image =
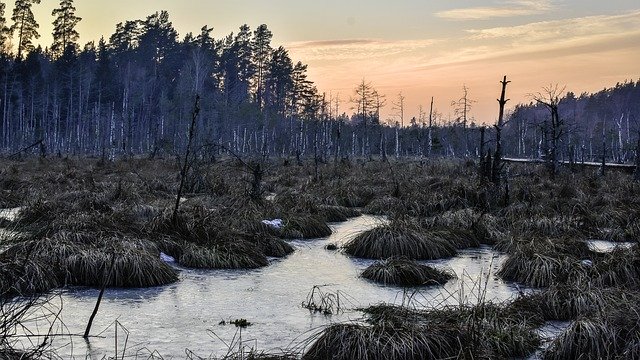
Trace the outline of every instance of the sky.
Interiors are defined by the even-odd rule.
[[[420,104],[428,114],[430,99],[434,97],[434,107],[445,119],[456,117],[451,102],[461,98],[463,86],[467,86],[469,99],[474,101],[469,117],[480,123],[493,124],[497,119],[500,82],[505,74],[511,82],[507,87],[508,108],[531,100],[532,94],[542,91],[543,87],[557,84],[577,94],[597,91],[623,81],[640,79],[640,3],[636,0],[514,0],[500,1],[478,0],[400,0],[388,1],[366,0],[232,0],[76,0],[77,15],[83,18],[78,27],[82,43],[111,36],[118,22],[139,19],[160,10],[167,10],[175,27],[182,37],[189,32],[198,33],[203,24],[214,28],[213,36],[219,38],[237,30],[245,22],[253,28],[266,23],[273,33],[272,46],[285,45],[293,60],[309,64],[309,77],[327,97],[340,97],[340,112],[353,112],[350,100],[358,83],[364,80],[386,96],[387,104],[382,113],[383,120],[399,118],[393,104],[401,92],[405,98],[405,124],[418,113]],[[52,9],[58,5],[58,0],[45,0],[33,7],[42,37],[37,41],[44,46],[51,44]],[[7,2],[6,18],[10,18],[13,2]]]

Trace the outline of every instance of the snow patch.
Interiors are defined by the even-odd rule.
[[[172,257],[162,252],[160,254],[160,259],[165,262],[172,263],[176,262],[174,261],[176,260]]]
[[[274,219],[272,220],[262,220],[262,223],[267,225],[275,229],[281,229],[284,225],[284,224],[282,219]]]

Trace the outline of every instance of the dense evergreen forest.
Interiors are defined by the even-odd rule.
[[[272,44],[272,33],[265,24],[252,30],[248,25],[241,25],[238,31],[220,39],[213,39],[211,27],[204,26],[198,34],[187,33],[181,40],[166,11],[155,12],[144,19],[119,23],[111,36],[80,46],[76,25],[81,21],[71,0],[62,0],[53,13],[53,44],[45,48],[32,44],[40,35],[31,9],[41,0],[17,0],[10,21],[5,18],[5,4],[0,1],[0,112],[0,147],[4,153],[11,154],[26,148],[32,153],[91,155],[114,158],[139,154],[159,155],[181,153],[187,144],[192,114],[196,105],[199,110],[194,134],[197,153],[201,155],[228,152],[277,156],[313,156],[324,159],[352,156],[478,156],[481,148],[491,147],[495,129],[487,126],[485,147],[480,146],[480,127],[467,119],[471,101],[466,95],[454,105],[455,116],[447,118],[431,107],[405,123],[403,98],[393,104],[402,115],[399,122],[382,124],[379,111],[388,101],[368,82],[355,83],[350,99],[339,99],[319,91],[307,77],[307,65],[292,60],[286,48]],[[559,104],[560,123],[554,134],[561,157],[579,156],[585,159],[601,158],[603,146],[610,160],[626,161],[633,157],[640,113],[640,81],[620,84],[592,95],[546,94]],[[505,124],[503,153],[510,156],[541,158],[549,150],[550,110],[539,101],[526,105],[518,105]]]

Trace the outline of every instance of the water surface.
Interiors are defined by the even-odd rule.
[[[146,357],[152,350],[166,358],[184,358],[187,349],[202,357],[223,356],[235,338],[241,335],[244,346],[267,350],[289,348],[331,323],[358,320],[363,315],[354,309],[383,302],[399,304],[410,295],[416,305],[435,307],[462,302],[476,303],[478,297],[499,301],[513,297],[520,290],[514,285],[505,283],[494,275],[506,257],[487,247],[465,250],[453,259],[424,262],[432,265],[453,270],[459,278],[444,286],[423,288],[416,293],[398,288],[381,286],[360,278],[360,273],[373,261],[352,258],[339,251],[329,251],[323,247],[330,243],[340,244],[383,221],[380,217],[363,216],[332,226],[334,234],[328,238],[292,241],[296,251],[285,259],[273,259],[270,267],[254,270],[203,270],[181,269],[179,282],[168,286],[149,289],[107,289],[98,314],[94,322],[92,334],[101,334],[99,338],[92,338],[88,347],[82,339],[72,338],[57,339],[57,345],[62,356],[67,358],[115,356],[116,346],[121,353],[127,337],[126,354]],[[60,317],[66,327],[65,331],[76,334],[83,332],[99,293],[96,289],[73,288],[62,290],[63,309]],[[324,293],[339,294],[342,311],[329,316],[311,312],[301,306],[312,289],[317,284]],[[243,318],[253,324],[241,331],[233,325],[220,325],[221,320],[226,322]],[[118,345],[115,337],[118,328]]]

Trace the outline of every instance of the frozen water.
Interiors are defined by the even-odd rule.
[[[352,258],[339,251],[328,251],[323,248],[329,243],[342,244],[357,234],[385,221],[380,217],[363,216],[332,226],[334,233],[328,238],[292,241],[296,251],[285,259],[273,259],[268,267],[255,270],[203,270],[181,269],[180,281],[172,285],[148,289],[107,289],[93,326],[92,334],[100,333],[101,337],[91,338],[90,347],[80,338],[59,338],[56,344],[62,357],[84,357],[89,353],[92,357],[115,356],[115,334],[118,327],[118,349],[121,353],[125,340],[124,329],[128,330],[127,354],[148,354],[149,350],[156,351],[165,358],[184,358],[186,348],[203,357],[225,355],[228,345],[239,332],[235,326],[219,325],[222,320],[246,319],[253,324],[242,330],[242,340],[247,346],[267,350],[290,347],[328,324],[359,319],[362,315],[356,308],[384,302],[400,303],[408,293],[399,288],[380,286],[359,277],[360,273],[374,261]],[[443,286],[423,288],[418,292],[410,294],[415,302],[426,307],[434,307],[462,302],[475,303],[478,298],[500,301],[513,297],[520,290],[514,285],[505,283],[494,274],[507,256],[494,252],[489,246],[462,251],[456,258],[425,262],[432,265],[452,269],[459,278]],[[60,318],[66,326],[65,332],[77,334],[83,332],[97,298],[98,290],[83,288],[69,288],[62,292],[63,308]],[[344,312],[328,316],[311,312],[300,306],[315,285],[324,285],[321,291],[339,294]]]

